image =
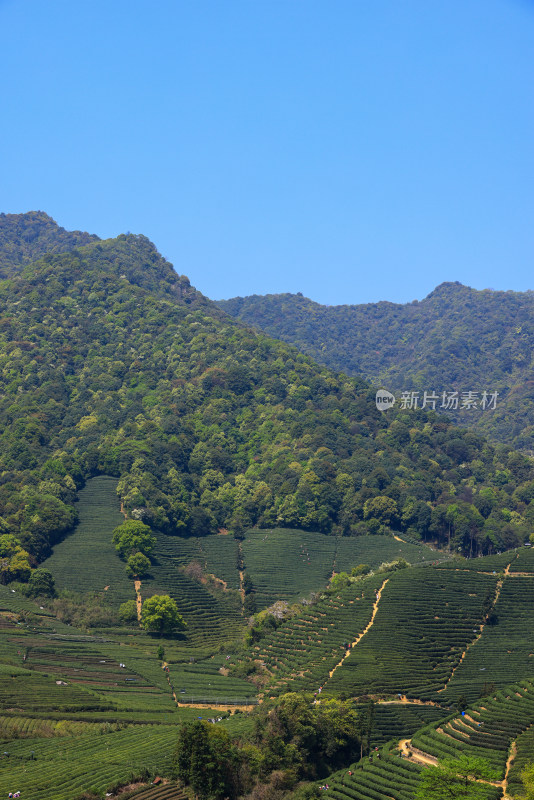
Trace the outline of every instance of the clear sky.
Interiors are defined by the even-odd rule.
[[[534,289],[534,0],[89,0],[0,0],[0,211],[11,213],[41,209],[66,228],[88,230],[104,238],[128,231],[146,234],[183,275],[212,299],[257,293],[299,291],[319,302],[334,304],[421,299],[440,282],[455,279],[477,288]]]

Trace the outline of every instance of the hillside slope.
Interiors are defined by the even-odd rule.
[[[16,273],[25,265],[47,253],[62,253],[98,240],[98,236],[79,231],[67,231],[61,227],[49,216],[45,213],[40,211],[35,211],[22,214],[0,214],[0,278],[4,278]]]
[[[300,295],[288,294],[242,297],[217,302],[229,314],[297,347],[329,367],[365,377],[376,385],[399,393],[403,391],[435,392],[441,397],[443,391],[477,391],[500,392],[495,411],[483,413],[480,408],[447,413],[459,424],[471,426],[499,441],[507,442],[530,452],[534,451],[534,364],[532,355],[534,346],[534,292],[478,291],[457,283],[442,283],[423,300],[403,305],[387,302],[357,305],[323,306]]]
[[[470,552],[485,552],[521,543],[531,530],[534,468],[528,459],[506,448],[489,446],[483,439],[424,412],[386,416],[377,411],[373,394],[364,382],[331,372],[287,345],[257,333],[232,320],[173,270],[144,236],[124,235],[58,255],[47,255],[0,284],[0,395],[1,447],[0,524],[39,559],[50,553],[50,545],[74,523],[73,497],[86,478],[100,473],[119,477],[118,492],[127,512],[167,534],[202,535],[223,527],[239,533],[252,526],[296,528],[340,534],[387,533],[392,528]]]

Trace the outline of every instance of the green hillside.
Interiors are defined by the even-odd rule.
[[[474,758],[481,758],[494,768],[496,780],[478,786],[478,797],[496,800],[503,797],[504,780],[508,788],[519,789],[517,771],[513,767],[511,776],[507,774],[506,763],[511,747],[517,744],[521,754],[518,764],[524,764],[523,747],[532,740],[528,733],[534,721],[533,688],[532,683],[525,683],[471,705],[463,715],[455,714],[444,720],[425,726],[399,750],[389,745],[369,759],[368,763],[356,763],[336,774],[329,781],[329,794],[339,800],[412,800],[429,762],[468,755]],[[463,797],[461,786],[442,789],[442,797]],[[521,796],[514,792],[513,798]]]
[[[79,492],[76,507],[78,515],[78,522],[73,532],[55,547],[53,554],[43,563],[43,567],[52,573],[58,587],[79,592],[97,591],[106,592],[106,598],[115,606],[130,598],[133,590],[132,583],[126,576],[124,564],[120,559],[111,540],[113,529],[124,521],[116,491],[117,479],[109,476],[99,476],[89,480],[83,489]]]
[[[10,214],[0,213],[0,278],[4,278],[16,273],[22,269],[24,265],[36,260],[47,253],[60,253],[70,251],[76,248],[100,240],[96,235],[78,231],[66,231],[44,212],[36,211],[23,214]]]
[[[363,696],[370,693],[378,697],[393,698],[400,694],[411,700],[431,701],[445,709],[463,697],[473,700],[483,692],[525,679],[534,680],[534,641],[531,622],[534,559],[527,550],[529,560],[521,565],[521,573],[511,568],[523,553],[512,551],[499,571],[495,570],[495,557],[441,563],[435,561],[427,566],[380,572],[321,594],[311,605],[301,605],[294,613],[270,626],[264,623],[254,630],[247,657],[254,668],[254,680],[269,696],[291,691],[317,692],[320,685],[324,696]]]
[[[424,391],[438,393],[440,406],[443,391],[477,392],[480,401],[482,391],[499,392],[496,409],[491,411],[474,410],[446,411],[458,424],[472,427],[498,441],[506,442],[531,453],[534,449],[534,365],[532,359],[534,332],[532,321],[534,310],[534,293],[486,290],[480,291],[453,282],[442,284],[420,302],[416,301],[404,305],[384,302],[357,305],[323,306],[299,294],[240,297],[217,302],[228,314],[256,327],[265,333],[295,345],[321,363],[351,375],[361,375],[378,387],[394,391],[399,402],[402,391],[418,391],[421,403]]]
[[[421,762],[398,754],[399,739],[409,739],[428,754],[487,751],[487,759],[502,772],[511,742],[517,742],[519,764],[528,763],[533,643],[530,622],[534,575],[534,550],[523,545],[534,525],[534,466],[528,457],[424,411],[380,413],[367,383],[320,366],[294,348],[236,322],[176,273],[145,237],[128,235],[105,241],[61,231],[49,218],[33,214],[1,218],[7,278],[0,281],[0,750],[0,792],[21,791],[28,800],[102,800],[130,782],[149,799],[185,798],[174,750],[195,749],[199,779],[220,769],[221,786],[212,799],[284,800],[295,789],[300,800],[319,795],[318,784],[335,771],[329,791],[338,800],[412,800],[424,770]],[[148,525],[154,542],[146,572],[134,582],[112,543],[112,532],[125,518]],[[153,595],[170,595],[186,625],[151,633],[139,625],[136,612]],[[457,710],[468,702],[485,729],[465,732]],[[159,774],[171,782],[159,789],[149,783]],[[500,786],[487,789],[488,800],[499,796]],[[371,747],[382,747],[383,760],[372,756]],[[345,765],[358,768],[347,783]]]
[[[335,534],[387,533],[393,529],[472,553],[503,549],[522,542],[531,531],[532,463],[506,447],[493,447],[477,436],[422,411],[390,417],[377,412],[372,391],[363,382],[330,372],[286,345],[256,333],[235,322],[178,276],[145,237],[130,235],[88,245],[63,255],[48,255],[0,284],[0,418],[2,424],[0,464],[5,479],[0,488],[0,514],[4,531],[15,535],[23,548],[40,561],[75,521],[75,490],[95,474],[115,475],[124,508],[165,534],[201,536],[223,529],[241,533],[250,528],[292,528]]]

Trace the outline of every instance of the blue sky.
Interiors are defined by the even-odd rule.
[[[127,231],[148,235],[163,254],[203,292],[214,299],[257,293],[299,291],[319,302],[334,304],[421,299],[440,282],[454,279],[478,288],[533,289],[534,213],[534,0],[217,0],[111,0],[0,0],[0,61],[2,80],[0,107],[0,212],[44,210],[66,228],[88,230],[106,238]]]

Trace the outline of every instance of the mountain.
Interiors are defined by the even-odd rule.
[[[421,399],[424,391],[437,393],[442,403],[442,392],[478,392],[478,408],[470,410],[447,411],[456,423],[476,428],[495,440],[509,443],[530,453],[534,452],[534,292],[479,291],[457,283],[442,283],[423,300],[402,305],[386,302],[371,304],[331,306],[320,305],[299,294],[288,294],[242,297],[217,302],[230,315],[256,327],[270,335],[295,345],[321,363],[351,375],[361,375],[376,385],[397,393],[418,391]],[[482,412],[480,402],[483,391],[499,393],[495,410]]]
[[[407,531],[415,538],[431,538],[467,552],[485,552],[521,543],[531,530],[534,469],[530,460],[506,447],[496,447],[426,411],[379,413],[373,392],[363,380],[334,373],[293,348],[234,321],[175,272],[145,236],[123,235],[57,255],[47,254],[0,284],[0,525],[39,560],[49,553],[51,545],[75,522],[75,493],[88,477],[98,474],[115,475],[125,512],[168,534],[199,535],[228,528],[238,535],[251,526],[276,526],[343,534]]]
[[[78,231],[67,231],[61,227],[49,216],[45,212],[35,211],[24,214],[0,214],[0,279],[18,272],[26,264],[37,259],[46,253],[60,253],[69,251],[77,247],[99,240],[96,235]]]
[[[290,346],[233,319],[176,273],[146,237],[127,235],[104,241],[95,239],[62,253],[46,253],[14,269],[0,284],[0,722],[4,743],[0,791],[43,800],[99,800],[104,797],[185,798],[184,785],[200,797],[284,799],[319,796],[318,783],[327,780],[335,796],[406,800],[424,795],[425,766],[445,754],[487,758],[509,795],[519,792],[519,775],[532,756],[534,708],[531,619],[534,590],[534,551],[527,547],[475,559],[451,558],[409,538],[472,554],[506,549],[524,541],[534,522],[534,471],[531,459],[425,410],[378,412],[374,392],[363,379],[333,372]],[[128,575],[110,539],[122,513],[150,524],[155,542],[147,575]],[[162,634],[139,627],[149,599],[162,593],[173,597],[188,627]],[[501,795],[500,785],[481,787],[486,797]],[[29,571],[53,549],[41,570]],[[261,612],[252,615],[255,593]]]

